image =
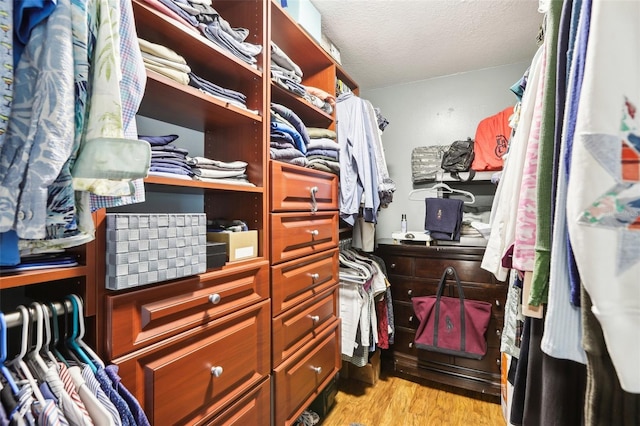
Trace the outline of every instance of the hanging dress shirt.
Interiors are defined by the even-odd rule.
[[[102,389],[92,370],[89,366],[84,366],[81,371],[81,375],[89,389],[97,399],[107,410],[111,416],[115,425],[120,426],[123,424],[121,420],[120,415],[116,407]],[[76,367],[72,367],[71,370]]]
[[[47,210],[47,188],[56,178],[72,151],[74,130],[73,112],[74,104],[71,13],[69,0],[60,0],[47,20],[33,28],[31,35],[15,71],[14,92],[11,117],[0,156],[0,202],[4,207],[0,212],[0,233],[15,229],[21,239],[44,239]]]
[[[137,426],[150,426],[150,423],[139,402],[121,382],[121,378],[118,374],[118,367],[115,365],[109,365],[105,367],[105,371],[113,383],[114,387],[116,390],[127,404],[136,421]]]
[[[365,221],[375,223],[377,222],[377,213],[380,206],[380,200],[377,187],[378,179],[373,146],[375,137],[374,130],[365,102],[351,92],[338,96],[336,111],[338,141],[340,148],[340,215],[343,220],[353,226],[360,210],[360,202],[364,199],[363,216]]]
[[[108,410],[106,406],[101,403],[93,392],[86,383],[81,371],[80,367],[74,366],[68,368],[68,373],[77,391],[92,419],[96,426],[117,426],[112,415]]]

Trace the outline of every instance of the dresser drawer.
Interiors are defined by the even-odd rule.
[[[414,343],[415,335],[415,330],[396,328],[396,334],[393,347],[394,352],[399,353],[413,357],[417,360],[423,362],[432,362],[445,364],[449,364],[453,362],[453,357],[443,353],[428,351],[416,348]]]
[[[273,367],[277,366],[321,332],[328,326],[334,322],[337,317],[337,303],[338,293],[335,287],[331,290],[327,291],[273,319],[272,326],[272,333]]]
[[[436,279],[439,281],[447,267],[454,267],[460,280],[464,282],[471,282],[490,283],[496,281],[491,273],[480,268],[480,262],[473,260],[467,260],[431,258],[417,258],[415,261],[415,277]],[[447,278],[447,283],[455,283],[453,276]]]
[[[270,309],[268,301],[264,301],[183,333],[168,340],[114,361],[119,366],[122,379],[129,389],[143,405],[143,409],[154,426],[198,423],[214,415],[232,401],[243,395],[269,375],[270,365],[269,339],[270,333]]]
[[[131,351],[168,338],[195,326],[200,325],[269,297],[269,269],[266,260],[226,270],[217,271],[159,286],[117,295],[106,296],[107,314],[107,348],[110,358],[115,358]]]
[[[300,414],[325,386],[338,371],[341,363],[340,350],[340,323],[338,319],[335,324],[316,337],[293,356],[279,366],[274,369],[274,411],[275,425],[293,425]]]
[[[337,247],[338,243],[338,212],[319,212],[315,214],[285,213],[271,213],[271,249],[272,263],[274,264],[308,255],[332,248]]]
[[[296,306],[318,294],[336,285],[338,277],[338,249],[327,251],[277,265],[271,268],[272,294],[272,308],[274,317],[292,307]]]
[[[388,275],[392,275],[413,276],[413,269],[414,259],[409,257],[399,256],[394,256],[391,255],[387,256],[386,255],[384,260]]]
[[[395,277],[391,282],[393,299],[397,301],[410,302],[412,297],[435,295],[437,292],[438,286],[438,282],[433,280],[416,279],[416,278]],[[443,294],[449,294],[449,285],[446,285]]]
[[[222,426],[245,426],[249,425],[254,426],[270,426],[270,379],[268,378],[264,382],[249,392],[241,399],[212,420],[199,422],[195,425]]]
[[[333,174],[271,160],[271,210],[275,212],[284,211],[299,211],[338,210],[338,193],[337,176]]]
[[[460,357],[455,357],[454,365],[462,367],[472,369],[487,375],[499,376],[501,372],[500,361],[501,363],[501,357],[499,348],[493,347],[489,347],[486,354],[482,359],[478,360]]]
[[[506,301],[507,287],[503,285],[490,285],[474,286],[464,285],[463,290],[465,298],[469,300],[479,300],[488,302],[492,304],[491,312],[492,316],[500,319],[504,319],[504,306]],[[458,297],[458,292],[456,287],[452,286],[453,294],[454,297]]]

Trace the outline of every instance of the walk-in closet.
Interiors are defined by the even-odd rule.
[[[477,425],[506,426],[639,425],[640,419],[640,121],[637,112],[640,101],[640,2],[616,0],[55,0],[1,0],[0,34],[3,56],[0,114],[0,426],[26,425],[201,426],[308,426]]]

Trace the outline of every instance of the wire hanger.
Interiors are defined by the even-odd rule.
[[[469,198],[463,202],[466,204],[471,204],[475,203],[475,195],[471,192],[455,188],[452,188],[447,184],[443,182],[439,182],[427,188],[421,188],[410,191],[408,198],[409,200],[418,201],[423,201],[425,197],[415,198],[414,196],[427,192],[431,192],[435,190],[441,191],[443,193],[454,193],[463,195]]]

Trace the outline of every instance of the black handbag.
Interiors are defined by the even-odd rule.
[[[474,142],[471,138],[467,138],[467,140],[454,141],[449,148],[444,154],[442,158],[441,168],[445,171],[450,173],[451,176],[459,180],[462,180],[458,173],[470,171],[470,176],[467,180],[471,180],[476,172],[470,169],[475,155],[474,150]]]

